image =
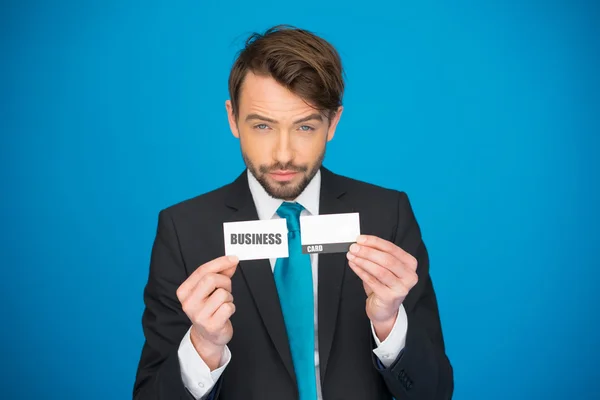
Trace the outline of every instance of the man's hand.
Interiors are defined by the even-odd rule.
[[[190,334],[192,343],[200,356],[212,371],[219,367],[225,345],[232,339],[233,329],[230,318],[236,310],[233,302],[231,278],[237,269],[238,261],[236,257],[223,256],[204,264],[194,271],[177,289],[177,296],[182,305],[183,310],[191,321],[193,325]]]
[[[362,281],[367,295],[366,309],[367,315],[371,321],[378,337],[381,341],[385,340],[393,328],[400,306],[411,289],[416,285],[418,278],[416,271],[418,262],[414,257],[389,241],[371,235],[361,235],[351,247],[347,255],[349,265]]]

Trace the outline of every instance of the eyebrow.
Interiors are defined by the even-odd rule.
[[[245,119],[245,121],[258,120],[275,124],[279,123],[277,121],[267,117],[254,113],[248,115]],[[323,121],[322,115],[318,113],[314,113],[293,122],[295,124],[306,122],[312,120]]]
[[[245,119],[245,121],[258,120],[272,123],[276,123],[278,122],[274,120],[260,115],[255,113],[251,114],[249,114]]]

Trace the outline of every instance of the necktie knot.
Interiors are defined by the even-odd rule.
[[[293,203],[289,202],[283,202],[277,210],[277,214],[281,217],[286,219],[288,231],[291,232],[298,232],[300,229],[300,225],[299,220],[301,213],[304,208],[303,206],[296,202]]]

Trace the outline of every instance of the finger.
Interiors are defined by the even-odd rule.
[[[215,324],[217,326],[224,326],[225,324],[235,312],[236,308],[235,304],[232,302],[225,302],[219,307],[210,320],[210,322]]]
[[[405,264],[399,263],[391,269],[387,268],[384,270],[382,266],[367,259],[364,259],[360,257],[356,257],[352,260],[360,267],[362,267],[381,281],[393,290],[397,291],[397,293],[404,295],[415,286],[418,281],[418,276],[415,270]],[[389,276],[383,271],[391,271],[393,276]],[[395,279],[400,280],[400,285],[397,285]],[[349,260],[352,255],[348,255]],[[395,282],[390,285],[389,282]]]
[[[231,281],[227,276],[217,273],[211,273],[205,275],[198,283],[196,287],[192,289],[186,298],[181,301],[184,311],[190,312],[202,306],[207,298],[217,289],[221,288],[229,292],[232,290]]]
[[[226,302],[233,302],[233,297],[231,293],[223,288],[220,288],[210,295],[203,305],[202,312],[200,316],[203,319],[207,319],[212,318],[213,314]]]
[[[181,301],[187,297],[189,293],[197,284],[201,280],[203,276],[209,273],[215,273],[229,270],[237,266],[239,261],[237,257],[233,256],[222,256],[206,263],[197,268],[179,287],[177,290],[177,295],[180,300]],[[236,272],[234,268],[232,272]]]
[[[236,265],[230,268],[223,270],[223,271],[219,273],[226,276],[231,279],[237,269],[238,265],[236,263]]]
[[[389,287],[385,285],[367,271],[356,264],[350,260],[349,265],[351,268],[363,282],[365,284],[369,286],[378,297],[387,299],[395,297],[395,293]]]
[[[359,244],[378,249],[378,250],[386,252],[390,254],[404,263],[408,265],[411,269],[416,270],[418,264],[416,258],[395,244],[387,240],[378,237],[373,235],[360,235],[357,240],[358,245]]]
[[[358,267],[362,269],[381,283],[386,286],[391,290],[400,294],[403,290],[403,283],[400,277],[393,273],[388,269],[381,266],[375,263],[370,260],[359,257],[355,257],[350,260]],[[353,256],[348,253],[349,260]]]
[[[402,262],[390,254],[364,245],[352,244],[350,247],[350,251],[347,256],[349,260],[353,260],[352,256],[362,258],[368,260],[385,268],[395,275],[400,278],[404,272],[404,268],[402,266]]]
[[[218,273],[211,273],[204,276],[198,283],[196,287],[193,291],[197,294],[199,300],[203,301],[210,297],[213,292],[219,289],[223,289],[228,292],[232,292],[232,283],[230,278],[222,274]]]

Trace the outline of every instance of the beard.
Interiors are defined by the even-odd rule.
[[[284,164],[278,162],[271,165],[265,165],[255,166],[247,156],[242,149],[242,156],[247,167],[252,174],[271,197],[278,199],[289,201],[295,200],[305,189],[321,167],[325,156],[325,147],[318,158],[312,166],[307,164],[303,165],[296,165],[291,162]],[[301,174],[301,179],[299,183],[287,182],[270,181],[267,174],[277,170],[282,170],[293,171]]]

